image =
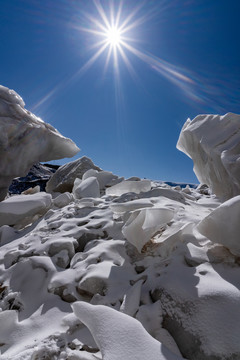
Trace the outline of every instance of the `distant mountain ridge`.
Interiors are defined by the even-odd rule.
[[[28,174],[24,177],[20,177],[13,179],[12,183],[9,188],[9,193],[12,194],[19,194],[28,189],[39,185],[40,187],[40,191],[45,191],[46,184],[52,175],[61,166],[57,165],[36,163],[38,164],[33,165]]]

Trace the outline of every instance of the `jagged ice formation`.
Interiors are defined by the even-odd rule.
[[[25,105],[23,100],[15,91],[11,90],[4,86],[0,86],[0,201],[4,199],[7,193],[8,188],[13,178],[26,175],[32,165],[40,161],[47,161],[74,156],[79,150],[72,140],[64,137],[54,128],[51,125],[44,122],[29,111],[24,108]]]

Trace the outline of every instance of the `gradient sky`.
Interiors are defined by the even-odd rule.
[[[180,0],[176,1],[150,0],[125,0],[121,1],[97,0],[2,0],[1,4],[0,19],[0,59],[1,85],[14,89],[23,97],[27,108],[58,129],[63,135],[71,138],[82,150],[74,159],[84,155],[89,156],[99,167],[125,177],[136,176],[160,180],[183,182],[196,182],[192,161],[175,148],[181,128],[188,117],[193,118],[199,114],[205,113],[224,114],[228,112],[240,113],[240,30],[239,25],[240,1],[234,0]],[[110,20],[110,9],[114,8],[115,20],[121,4],[120,25],[131,15],[128,24],[129,28],[125,35],[128,48],[124,47],[125,61],[118,50],[118,65],[112,54],[107,65],[108,46],[94,62],[90,61],[101,47],[95,44],[105,37],[90,32],[99,30],[94,20],[104,24],[98,9],[102,9]],[[70,160],[56,162],[62,164]]]

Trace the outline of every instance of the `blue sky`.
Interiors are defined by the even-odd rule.
[[[240,73],[239,64],[240,56],[239,1],[188,0],[174,1],[153,0],[147,1],[123,0],[119,24],[123,23],[128,16],[133,14],[128,23],[130,29],[124,33],[126,46],[122,48],[134,72],[128,69],[118,49],[116,51],[118,58],[117,65],[112,54],[106,67],[109,45],[90,67],[85,66],[102,46],[92,46],[105,37],[90,31],[100,31],[94,20],[104,24],[97,7],[102,9],[109,20],[111,5],[109,1],[75,0],[3,0],[1,4],[0,21],[0,62],[1,84],[15,90],[23,97],[27,108],[55,127],[64,135],[75,141],[82,150],[74,159],[84,155],[88,156],[100,167],[125,177],[137,176],[161,180],[188,182],[196,182],[192,161],[176,149],[176,143],[182,126],[188,117],[193,118],[200,113],[213,113],[224,114],[228,112],[240,113]],[[111,1],[116,17],[121,1]],[[64,160],[57,163],[63,163],[70,160]]]

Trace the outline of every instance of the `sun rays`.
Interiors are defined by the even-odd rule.
[[[97,17],[87,13],[84,14],[87,21],[87,27],[77,26],[77,29],[81,32],[85,32],[95,37],[95,41],[93,41],[92,49],[96,49],[96,50],[84,66],[86,67],[96,61],[101,54],[105,52],[106,57],[104,69],[106,70],[110,62],[112,56],[116,74],[119,73],[119,56],[120,56],[129,70],[131,67],[125,51],[127,44],[135,40],[129,36],[129,32],[139,26],[143,19],[140,16],[137,20],[133,20],[136,15],[142,6],[138,6],[123,19],[122,12],[123,3],[121,1],[117,10],[114,7],[113,3],[111,2],[107,13],[99,0],[94,0],[93,2],[97,11]]]
[[[76,26],[80,32],[85,32],[91,35],[93,44],[91,47],[94,51],[92,55],[79,72],[84,72],[95,63],[100,56],[105,58],[104,73],[110,65],[111,59],[113,60],[115,81],[119,87],[120,77],[120,63],[123,62],[134,79],[139,78],[134,69],[134,57],[139,59],[160,75],[171,81],[174,85],[178,87],[185,93],[193,94],[193,91],[189,89],[194,85],[194,81],[189,74],[177,67],[146,51],[141,49],[135,45],[139,27],[149,20],[155,15],[153,7],[150,11],[142,13],[143,2],[140,3],[128,13],[123,11],[123,1],[120,1],[118,8],[114,8],[114,4],[112,0],[109,1],[109,6],[105,9],[100,0],[93,0],[96,12],[95,16],[89,13],[83,13],[87,21],[87,26]],[[194,95],[196,100],[197,95]]]
[[[92,0],[91,5],[87,7],[88,11],[82,9],[78,12],[80,13],[79,22],[75,22],[70,26],[77,31],[75,35],[86,39],[85,44],[85,49],[82,44],[82,51],[89,50],[90,54],[87,60],[73,75],[63,82],[59,84],[40,100],[33,108],[34,110],[53,97],[56,93],[77,81],[99,60],[99,63],[104,64],[102,74],[106,74],[109,67],[112,66],[116,92],[116,96],[120,98],[122,76],[121,78],[121,67],[125,66],[133,79],[137,81],[141,80],[141,74],[137,73],[135,69],[135,63],[136,58],[140,60],[153,71],[157,74],[167,79],[183,93],[185,97],[200,103],[204,101],[204,95],[198,90],[200,81],[197,77],[189,72],[158,57],[148,51],[141,44],[141,32],[147,22],[156,15],[166,10],[166,2],[163,0],[158,5],[158,10],[152,6],[144,7],[146,2],[139,1],[134,8],[126,5],[127,3],[122,0],[118,1],[118,7],[114,6],[117,3],[112,0],[107,1],[99,0]]]

